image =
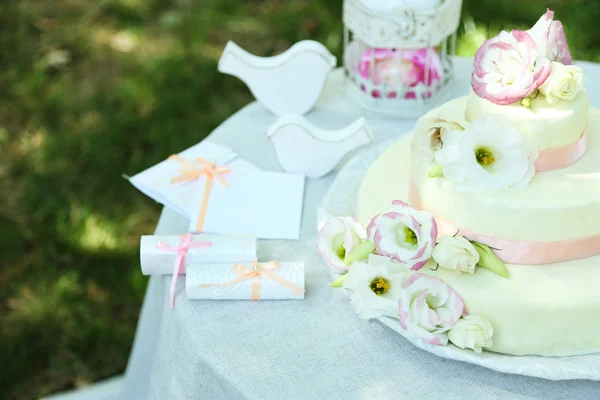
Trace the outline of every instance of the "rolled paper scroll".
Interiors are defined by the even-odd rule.
[[[186,279],[186,291],[188,299],[239,300],[269,300],[304,299],[304,262],[287,262],[269,261],[271,262],[237,263],[197,265],[188,265]]]
[[[256,237],[252,235],[229,235],[207,234],[194,234],[192,242],[212,242],[211,247],[191,247],[186,251],[185,260],[185,265],[245,262],[251,262],[257,259]],[[141,237],[140,250],[141,267],[143,275],[169,275],[173,273],[173,267],[178,255],[178,251],[170,251],[165,247],[177,248],[180,244],[180,235],[154,235]],[[180,275],[186,272],[180,270]]]

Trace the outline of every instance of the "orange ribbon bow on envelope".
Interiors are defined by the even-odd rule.
[[[301,295],[304,291],[303,288],[286,280],[272,271],[280,267],[279,261],[274,260],[266,263],[260,264],[257,262],[253,262],[251,269],[248,268],[241,264],[236,264],[233,268],[233,273],[240,275],[239,277],[227,282],[220,284],[201,284],[200,287],[223,286],[233,285],[252,278],[252,289],[251,300],[260,300],[260,280],[262,277],[267,278],[280,285],[297,295]]]
[[[206,179],[202,201],[196,223],[196,232],[202,232],[208,206],[213,181],[215,178],[225,187],[229,186],[227,182],[224,178],[223,174],[231,172],[231,168],[226,166],[218,166],[214,163],[208,162],[202,158],[197,158],[196,161],[199,166],[189,161],[178,155],[173,155],[168,158],[183,165],[183,167],[180,171],[180,175],[171,179],[171,183],[178,183],[197,180],[202,176],[206,176]]]

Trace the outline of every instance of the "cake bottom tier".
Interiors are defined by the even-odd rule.
[[[430,262],[420,272],[441,278],[462,296],[469,314],[479,315],[489,320],[494,328],[494,342],[491,351],[516,355],[564,356],[600,352],[600,256],[590,258],[548,265],[506,265],[511,278],[503,278],[480,267],[475,274],[459,274],[439,268],[435,271],[436,263]],[[386,150],[370,168],[364,178],[358,194],[357,217],[366,224],[374,216],[390,208],[392,200],[408,201],[411,161],[410,136],[401,140]]]

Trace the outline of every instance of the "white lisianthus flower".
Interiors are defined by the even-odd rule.
[[[414,273],[402,286],[398,302],[398,306],[400,325],[410,336],[421,339],[425,343],[436,345],[446,345],[448,341],[447,332],[452,329],[464,313],[464,304],[462,298],[444,282],[438,278],[418,273]]]
[[[432,215],[427,212],[414,209],[404,202],[397,200],[392,202],[392,208],[389,210],[374,217],[367,228],[367,234],[370,240],[375,244],[376,254],[391,258],[410,269],[415,270],[421,269],[429,260],[437,239],[437,225]]]
[[[545,96],[548,103],[555,104],[560,100],[572,101],[578,95],[583,88],[584,73],[579,67],[572,65],[567,65],[557,62],[552,62],[552,73],[543,85],[538,90]]]
[[[370,265],[362,262],[355,262],[350,268],[343,285],[344,287],[353,291],[351,298],[351,305],[360,318],[367,319],[376,318],[383,315],[389,316],[397,318],[397,303],[401,288],[408,277],[409,272],[399,272],[398,267],[392,263],[379,262],[374,265]]]
[[[448,132],[453,131],[464,131],[468,124],[463,115],[454,115],[442,110],[433,110],[422,117],[417,121],[413,135],[412,146],[412,153],[422,161],[427,162],[434,160],[435,152],[443,146],[444,139]]]
[[[464,193],[489,193],[521,189],[526,186],[535,174],[534,163],[539,154],[537,146],[525,138],[521,132],[516,128],[504,117],[490,115],[472,121],[471,125],[463,132],[451,131],[446,136],[444,146],[435,153],[436,160],[441,167],[444,177],[451,181],[456,191]]]
[[[483,348],[490,348],[493,344],[492,338],[494,331],[492,326],[487,320],[482,317],[473,315],[469,315],[458,321],[454,327],[448,333],[449,340],[455,345],[463,349],[472,349],[477,353],[481,353]]]
[[[480,258],[479,254],[470,241],[463,237],[443,236],[439,238],[438,243],[434,249],[432,255],[433,259],[438,263],[440,267],[445,269],[459,272],[474,273],[477,264]]]
[[[371,266],[381,267],[385,267],[389,268],[393,272],[405,272],[409,270],[406,265],[395,260],[389,257],[374,254],[370,254],[366,263]]]
[[[346,256],[366,238],[366,229],[359,221],[352,217],[338,217],[327,221],[319,232],[317,243],[317,249],[326,262],[331,268],[339,270],[348,270],[348,266],[345,263]]]

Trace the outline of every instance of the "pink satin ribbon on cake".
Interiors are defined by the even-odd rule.
[[[188,233],[180,236],[180,244],[177,246],[170,246],[164,243],[160,242],[156,244],[156,248],[165,251],[178,252],[174,264],[174,265],[170,288],[170,302],[171,308],[174,308],[175,301],[174,300],[174,291],[178,275],[185,273],[185,258],[188,250],[192,248],[205,248],[213,246],[211,241],[202,241],[194,242],[192,233]]]
[[[546,150],[540,152],[538,158],[534,163],[536,172],[543,172],[556,170],[568,167],[577,161],[583,156],[587,149],[587,128],[583,133],[578,141],[567,145]]]
[[[561,241],[539,242],[505,239],[484,235],[465,229],[461,229],[442,219],[434,216],[438,229],[438,235],[448,235],[453,236],[457,234],[466,238],[489,246],[499,259],[506,263],[513,264],[536,265],[556,263],[586,258],[600,255],[600,234],[588,237]],[[423,204],[417,188],[411,179],[409,194],[409,201],[412,206],[420,210],[427,211]]]
[[[199,287],[224,286],[234,285],[252,278],[251,297],[252,300],[260,300],[260,279],[265,277],[282,286],[296,295],[300,295],[304,292],[303,288],[288,281],[272,271],[280,267],[279,261],[274,260],[269,262],[260,264],[257,262],[252,262],[252,268],[250,269],[240,264],[236,264],[233,268],[233,272],[240,276],[230,281],[220,284],[200,284]]]
[[[211,163],[201,158],[197,158],[196,161],[200,166],[199,167],[180,156],[173,155],[168,158],[183,165],[183,169],[180,171],[180,175],[171,179],[171,183],[177,183],[196,180],[202,176],[206,176],[206,178],[202,200],[196,223],[195,231],[199,233],[203,231],[209,201],[214,178],[225,187],[229,186],[227,182],[224,178],[223,174],[231,172],[231,168],[226,166],[218,166],[214,163]]]

